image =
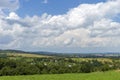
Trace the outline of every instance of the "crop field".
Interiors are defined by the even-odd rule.
[[[7,53],[8,56],[13,57],[29,57],[40,58],[45,57],[49,57],[51,56],[47,56],[36,54],[29,54],[25,53],[27,54],[23,53]]]
[[[34,75],[20,76],[6,76],[0,77],[0,80],[120,80],[120,72],[118,71],[110,71],[106,72],[101,72],[87,73],[72,74],[51,74],[47,75],[49,74],[43,75]]]
[[[108,58],[72,58],[72,60],[79,61],[85,61],[96,60],[102,62],[112,62],[112,59]],[[118,61],[117,59],[116,61]]]

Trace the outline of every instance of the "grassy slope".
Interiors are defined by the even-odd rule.
[[[0,55],[3,55],[4,54],[11,58],[12,57],[16,58],[17,57],[31,57],[29,58],[33,57],[31,58],[37,58],[35,57],[40,58],[46,57],[44,58],[49,57],[53,57],[51,56],[43,55],[31,53],[17,50],[0,50]]]
[[[83,73],[79,74],[62,74],[48,75],[39,75],[25,76],[14,76],[10,77],[10,76],[5,77],[4,75],[4,77],[0,77],[0,80],[120,80],[120,72],[114,71],[111,71],[107,72],[99,72],[91,73],[87,73],[81,74]]]
[[[37,54],[33,54],[25,53],[7,53],[8,56],[19,57],[17,56],[26,57],[39,57],[37,58],[46,57],[51,57],[49,56],[41,55]]]

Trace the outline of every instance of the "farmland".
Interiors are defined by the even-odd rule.
[[[114,56],[113,58],[109,57],[105,58],[106,57],[100,58],[102,57],[98,58],[94,56],[95,57],[91,58],[73,57],[66,57],[66,55],[62,55],[61,57],[59,53],[59,56],[55,54],[54,56],[52,53],[52,55],[33,53],[29,52],[15,51],[1,51],[0,56],[0,76],[1,76],[0,80],[11,80],[10,76],[11,77],[13,77],[12,80],[14,79],[15,80],[35,80],[39,79],[40,80],[45,80],[43,79],[48,78],[47,80],[68,80],[80,80],[78,79],[86,80],[86,76],[88,76],[87,79],[88,80],[94,79],[97,80],[101,79],[102,78],[102,80],[107,80],[108,77],[107,76],[111,75],[113,76],[109,76],[112,77],[116,76],[119,72],[117,72],[120,70],[120,60],[117,56],[116,59]],[[102,76],[103,77],[100,77],[98,76]],[[115,70],[119,70],[117,71]],[[106,76],[104,76],[105,74]],[[100,78],[98,79],[96,78]],[[32,76],[29,76],[30,75]],[[70,76],[72,77],[69,77]]]
[[[83,61],[87,61],[96,60],[102,62],[112,62],[112,59],[108,58],[72,58],[72,60],[80,62]],[[118,61],[120,60],[115,60]]]
[[[26,52],[18,51],[0,51],[0,58],[4,57],[7,58],[16,58],[20,57],[33,58],[44,58],[53,57],[51,56],[45,55],[35,54]]]
[[[6,76],[0,77],[0,80],[119,80],[120,78],[120,72],[116,71],[109,71],[107,72],[101,72],[87,73],[72,74],[53,74],[47,75],[49,74],[45,75],[34,75],[20,76]]]
[[[45,57],[49,57],[51,56],[47,56],[35,54],[29,54],[17,53],[18,54],[14,53],[8,53],[7,55],[10,57],[32,57],[30,58],[34,57],[39,58]]]

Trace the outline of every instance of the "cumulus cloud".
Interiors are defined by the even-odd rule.
[[[115,21],[114,21],[113,17],[114,18],[120,14],[120,0],[107,0],[109,1],[92,4],[81,4],[77,7],[69,10],[66,14],[60,15],[55,15],[53,16],[46,13],[41,16],[32,16],[34,17],[27,16],[23,18],[20,18],[15,12],[11,12],[7,17],[4,17],[0,18],[0,33],[2,36],[0,35],[0,46],[4,48],[18,48],[22,49],[29,48],[29,49],[45,47],[54,47],[52,46],[61,47],[106,47],[115,46],[115,47],[120,45],[120,40],[119,42],[120,36],[119,37],[120,31],[120,23]],[[7,39],[7,41],[3,41],[6,39]],[[8,36],[8,38],[5,37]]]
[[[10,19],[13,20],[11,19],[15,20],[19,19],[19,17],[16,13],[12,12],[11,12],[7,18],[8,19]]]

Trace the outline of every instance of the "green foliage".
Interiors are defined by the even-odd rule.
[[[7,54],[0,54],[0,58],[7,58]]]
[[[55,74],[72,73],[88,73],[98,71],[106,71],[114,69],[118,69],[120,65],[119,65],[120,63],[119,62],[115,62],[115,64],[113,63],[106,62],[104,63],[97,60],[80,61],[80,62],[72,60],[73,59],[63,58],[26,58],[14,59],[4,58],[0,58],[0,74],[1,76],[6,75],[25,75],[42,74]]]

